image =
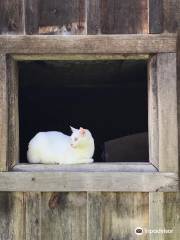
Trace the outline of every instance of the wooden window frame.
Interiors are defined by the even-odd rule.
[[[179,187],[178,182],[178,133],[177,100],[176,54],[176,35],[172,34],[164,35],[139,34],[141,35],[122,35],[80,36],[4,36],[0,37],[0,139],[1,143],[0,156],[0,191],[146,191],[178,191]],[[150,163],[96,163],[89,165],[63,166],[18,164],[19,154],[19,135],[18,102],[18,78],[17,61],[34,60],[61,60],[72,59],[70,60],[83,59],[89,60],[98,59],[132,59],[148,58],[148,103],[149,147]]]

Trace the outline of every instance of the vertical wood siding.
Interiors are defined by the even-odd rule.
[[[24,26],[23,21],[23,0],[1,0],[0,3],[0,34],[13,33],[18,34],[22,34],[24,30],[23,27]]]
[[[108,0],[94,0],[92,1],[88,1],[88,7],[87,30],[88,34],[95,34],[99,33],[106,34],[111,34],[140,33],[148,33],[148,0],[135,0],[137,1],[131,0],[126,1]]]
[[[63,34],[67,35],[74,34],[83,34],[86,32],[85,13],[85,0],[67,0],[69,1],[61,0],[54,0],[50,1],[46,0],[40,0],[34,1],[30,0],[26,0],[25,4],[26,34]]]
[[[121,239],[125,240],[144,239],[178,240],[180,235],[180,193],[115,193],[117,192],[105,193],[95,192],[87,193],[83,192],[79,193],[29,193],[4,193],[0,192],[0,240],[18,240],[31,239],[36,240],[45,239],[62,240],[66,239],[81,240],[98,240]],[[134,231],[136,227],[141,227],[145,229],[169,229],[174,231],[170,234],[145,234],[137,237]]]
[[[25,34],[87,34],[117,34],[140,33],[149,33],[176,32],[178,27],[180,26],[180,0],[125,0],[127,1],[119,0],[54,0],[50,1],[46,0],[1,0],[0,5],[0,34],[6,34],[8,33],[23,34],[25,30]]]
[[[8,113],[7,115],[8,109],[7,98],[8,93],[7,80],[6,61],[6,56],[2,54],[0,54],[0,137],[1,141],[0,152],[0,171],[5,171],[6,169],[7,150],[7,145],[8,127]]]

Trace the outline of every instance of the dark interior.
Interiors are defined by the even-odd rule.
[[[87,60],[85,61],[29,61],[19,62],[19,106],[20,128],[20,162],[27,162],[26,154],[28,143],[35,134],[40,131],[50,131],[54,130],[61,131],[66,134],[70,135],[70,131],[69,124],[78,129],[81,126],[90,130],[95,140],[95,144],[96,148],[94,158],[96,162],[112,161],[110,158],[106,159],[106,155],[105,142],[134,134],[148,132],[148,127],[147,80],[147,60],[92,60],[94,61]],[[146,139],[140,147],[144,149],[147,157],[139,156],[138,161],[148,162],[148,144]],[[131,159],[126,159],[126,154],[124,154],[123,161],[137,161],[132,155]],[[129,145],[126,149],[132,150]]]

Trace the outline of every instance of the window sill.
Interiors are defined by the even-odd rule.
[[[69,165],[43,164],[18,164],[13,167],[11,171],[20,172],[157,172],[158,170],[151,164],[147,162],[121,162],[116,163],[116,162],[101,163],[95,162],[97,163],[85,164],[73,164]]]

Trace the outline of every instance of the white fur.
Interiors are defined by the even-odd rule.
[[[56,163],[61,164],[70,164],[85,163],[89,163],[94,162],[92,158],[94,153],[94,141],[92,136],[89,130],[81,128],[77,129],[71,127],[72,135],[68,136],[60,132],[55,131],[45,132],[39,132],[29,143],[27,155],[28,161],[31,163],[39,163],[52,164]]]

